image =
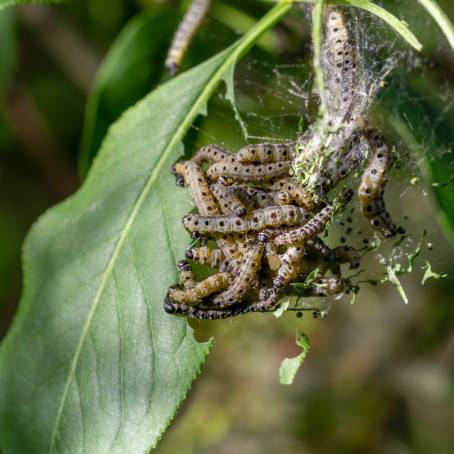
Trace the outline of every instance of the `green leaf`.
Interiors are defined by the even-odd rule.
[[[432,271],[431,265],[427,260],[426,262],[425,271],[421,284],[424,285],[427,280],[431,279],[435,279],[439,280],[440,279],[447,278],[448,276],[447,274],[441,273],[436,273]]]
[[[333,4],[346,5],[362,9],[375,15],[384,21],[394,29],[405,40],[417,51],[421,51],[423,47],[415,35],[411,31],[405,23],[383,8],[368,0],[331,0],[330,3]]]
[[[302,334],[295,343],[302,348],[302,353],[297,356],[293,358],[287,358],[282,361],[279,371],[280,383],[284,385],[291,385],[293,382],[299,369],[303,363],[310,349],[310,342],[307,336]]]
[[[174,13],[163,12],[155,14],[144,13],[134,18],[124,27],[111,48],[98,72],[87,103],[81,150],[79,158],[79,168],[81,175],[86,175],[90,165],[100,146],[110,125],[128,108],[149,92],[159,81],[163,72],[163,63],[166,51],[175,28],[177,18]]]
[[[62,3],[66,1],[67,0],[0,0],[0,10],[10,6],[20,5],[23,4],[41,4]]]
[[[384,21],[394,29],[405,40],[417,51],[421,51],[423,47],[417,38],[404,22],[400,20],[388,11],[385,9],[368,0],[327,0],[327,4],[351,6],[362,9],[375,15]],[[321,0],[292,0],[296,3],[305,3],[318,5],[317,4]],[[274,2],[275,0],[266,0]]]
[[[145,453],[155,446],[186,395],[208,352],[209,344],[196,343],[192,330],[184,319],[164,314],[163,303],[167,287],[177,281],[176,264],[187,244],[187,236],[179,220],[190,209],[189,196],[177,188],[169,171],[171,165],[183,152],[182,140],[197,116],[205,111],[208,100],[228,71],[264,31],[276,23],[291,7],[286,1],[276,6],[240,41],[203,64],[163,85],[125,113],[112,127],[83,186],[76,195],[46,213],[33,227],[24,246],[24,292],[16,319],[0,351],[0,445],[6,453],[49,454],[62,452],[113,453]]]
[[[418,0],[420,4],[424,7],[437,23],[445,35],[454,51],[454,26],[444,11],[440,7],[435,0]]]

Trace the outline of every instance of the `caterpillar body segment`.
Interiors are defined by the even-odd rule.
[[[200,27],[208,12],[212,0],[193,0],[182,20],[173,38],[165,63],[167,70],[173,75],[179,68],[190,44],[194,36]]]
[[[189,249],[185,252],[186,257],[194,261],[204,265],[208,265],[212,268],[218,268],[225,259],[224,252],[220,249],[213,249],[207,246],[200,247]]]
[[[222,309],[216,309],[196,307],[185,304],[178,304],[168,301],[164,307],[165,311],[170,314],[179,314],[187,316],[191,318],[203,320],[216,320],[223,319],[249,313],[260,312],[268,312],[277,304],[277,294],[272,292],[271,292],[269,296],[265,299],[252,303],[240,305],[236,305]]]
[[[281,257],[281,265],[276,274],[273,280],[273,289],[278,290],[284,286],[289,284],[299,276],[302,275],[307,275],[315,269],[317,268],[317,262],[307,256],[305,248],[301,246],[293,246],[288,248],[286,252]]]
[[[308,240],[307,240],[306,244],[308,252],[315,256],[321,264],[322,268],[327,267],[335,276],[339,276],[341,272],[338,258],[334,250],[327,246],[321,239],[316,236]]]
[[[360,266],[361,258],[359,252],[355,248],[348,246],[341,246],[334,249],[334,252],[337,258],[338,262],[342,264],[346,263],[350,264],[350,269],[358,269]]]
[[[249,196],[253,203],[255,207],[261,209],[273,206],[275,205],[275,199],[274,195],[270,193],[260,189],[249,187],[243,187]]]
[[[180,271],[180,285],[185,289],[189,289],[194,287],[197,283],[194,276],[192,269],[189,263],[185,261],[180,261],[177,266],[179,271]]]
[[[283,161],[275,163],[264,164],[256,165],[250,164],[230,163],[223,161],[211,165],[207,171],[208,179],[215,180],[221,177],[232,178],[238,181],[247,182],[258,182],[267,181],[281,176],[288,175],[290,169],[292,165],[292,161]]]
[[[183,218],[183,223],[187,230],[194,233],[204,234],[223,233],[243,233],[251,231],[260,231],[267,227],[279,227],[285,225],[290,226],[301,225],[307,222],[311,217],[310,213],[302,208],[291,205],[289,206],[275,206],[253,211],[246,218],[241,218],[234,216],[210,216],[188,215]]]
[[[299,243],[301,244],[307,242],[307,240],[314,237],[324,231],[329,222],[333,219],[334,214],[347,203],[350,201],[353,196],[353,190],[348,190],[343,194],[340,207],[333,205],[326,206],[309,221],[304,225],[296,229],[290,231],[279,236],[274,239],[276,245],[281,246]]]
[[[225,290],[231,283],[231,276],[227,273],[219,273],[208,277],[208,278],[203,281],[197,283],[194,287],[186,289],[170,288],[168,294],[168,298],[173,302],[181,304],[193,305],[198,304],[205,298],[213,294]]]
[[[238,197],[237,192],[230,187],[226,186],[222,183],[215,183],[210,186],[210,190],[211,190],[219,205],[221,209],[224,214],[234,214],[239,217],[243,217],[247,214],[247,209],[240,198]]]
[[[198,211],[202,215],[219,215],[220,211],[215,199],[209,187],[209,184],[204,172],[197,163],[190,161],[184,161],[174,165],[173,169],[174,173],[183,177],[185,185],[187,186]]]
[[[268,188],[273,191],[278,191],[280,192],[285,191],[290,197],[292,203],[293,201],[297,205],[309,211],[313,211],[316,209],[317,205],[314,200],[314,197],[299,184],[291,178],[281,178],[269,183]]]
[[[294,154],[295,142],[283,144],[272,144],[268,143],[262,144],[254,144],[248,145],[241,149],[239,151],[236,156],[239,163],[246,164],[257,163],[261,164],[272,163],[283,161],[288,161],[292,159]]]
[[[347,287],[347,281],[337,277],[332,278],[322,278],[318,279],[306,290],[304,292],[306,296],[326,297],[328,296],[337,295],[345,291]]]
[[[331,113],[340,118],[343,118],[349,109],[353,101],[354,95],[354,74],[356,65],[355,62],[355,49],[350,37],[345,16],[340,8],[329,8],[327,13],[325,22],[326,26],[326,45],[329,56],[329,65],[331,70],[327,73],[328,92],[330,96],[330,107]]]
[[[369,142],[373,153],[368,165],[363,173],[358,191],[361,210],[363,214],[369,221],[372,227],[385,237],[390,237],[395,235],[397,231],[397,227],[392,221],[388,212],[385,206],[384,197],[384,189],[387,182],[389,170],[391,166],[391,161],[390,150],[376,131],[369,131],[368,136]]]
[[[257,275],[261,267],[261,262],[264,249],[263,245],[259,244],[252,247],[245,253],[243,262],[240,267],[238,272],[229,288],[216,296],[213,300],[213,303],[216,307],[221,308],[227,307],[235,304],[241,301],[252,287],[253,285],[258,283]]]
[[[342,154],[336,153],[328,163],[325,170],[326,178],[324,190],[327,194],[332,188],[336,187],[339,182],[349,176],[353,171],[359,167],[364,160],[365,154],[363,144],[357,144],[350,149],[346,154]]]
[[[219,162],[223,161],[232,163],[236,162],[236,155],[232,153],[227,151],[222,148],[215,145],[206,145],[198,150],[195,154],[190,160],[200,165],[206,162]]]

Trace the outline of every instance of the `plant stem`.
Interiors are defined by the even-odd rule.
[[[322,56],[322,46],[323,24],[323,20],[325,0],[316,0],[312,12],[312,40],[314,49],[313,50],[313,65],[315,76],[315,83],[320,99],[320,106],[319,113],[323,117],[327,110],[327,104],[323,71],[321,62]]]
[[[419,2],[427,11],[437,23],[445,35],[454,51],[454,26],[446,14],[436,2],[435,0],[418,0]]]

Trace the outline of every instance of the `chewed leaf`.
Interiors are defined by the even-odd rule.
[[[427,280],[432,279],[441,279],[446,278],[449,276],[447,274],[443,273],[436,273],[432,271],[431,265],[427,260],[426,262],[425,271],[421,284],[424,285]]]
[[[18,314],[0,352],[0,436],[2,449],[7,453],[112,452],[146,453],[156,445],[187,393],[209,350],[209,343],[198,343],[185,319],[167,315],[162,307],[167,289],[177,278],[176,264],[189,239],[179,221],[190,208],[188,196],[177,189],[170,171],[171,166],[183,153],[182,140],[229,69],[250,46],[289,9],[289,5],[279,5],[270,11],[243,39],[206,62],[161,86],[124,114],[110,129],[87,179],[77,194],[45,214],[31,230],[24,247],[25,287]]]
[[[299,369],[303,363],[310,349],[310,342],[307,336],[302,334],[295,343],[302,348],[302,353],[297,356],[293,358],[287,358],[282,361],[279,371],[280,383],[284,385],[291,385],[293,382]]]

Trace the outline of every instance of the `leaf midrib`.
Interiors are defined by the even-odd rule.
[[[288,1],[284,0],[273,8],[250,32],[224,52],[230,54],[213,76],[199,96],[175,134],[167,145],[134,205],[122,230],[116,245],[107,265],[97,292],[82,331],[68,374],[58,409],[51,437],[48,454],[53,452],[66,401],[71,383],[75,373],[82,348],[105,289],[124,244],[137,216],[156,181],[167,159],[176,145],[183,140],[185,134],[218,84],[222,79],[224,74],[258,38],[261,34],[271,26],[290,9],[291,5]]]

